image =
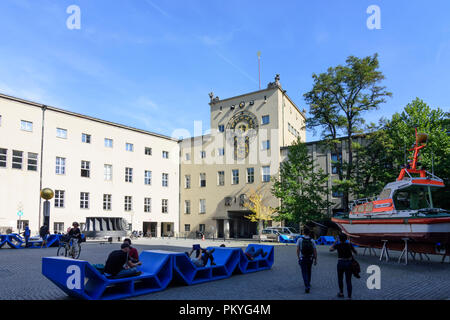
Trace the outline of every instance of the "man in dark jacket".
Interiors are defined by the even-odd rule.
[[[105,264],[104,272],[105,276],[110,277],[118,278],[136,276],[142,273],[136,269],[137,264],[133,263],[128,256],[130,249],[129,243],[123,243],[121,246],[121,250],[116,250],[110,253],[107,260]]]

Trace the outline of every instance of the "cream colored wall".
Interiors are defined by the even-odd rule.
[[[283,130],[280,132],[281,138],[280,136],[282,146],[290,146],[295,140],[296,142],[297,137],[289,131],[289,122],[300,134],[300,138],[302,142],[306,142],[306,135],[305,122],[306,118],[281,91],[278,91],[278,96],[280,105],[284,107],[279,109],[280,119],[280,127]]]
[[[2,98],[0,98],[0,113],[1,117],[0,132],[0,148],[8,149],[7,168],[0,167],[0,227],[8,227],[17,232],[18,209],[22,206],[23,215],[21,220],[29,220],[29,225],[32,232],[37,232],[39,223],[38,219],[39,205],[39,183],[41,147],[41,140],[42,110],[38,108]],[[27,171],[27,160],[28,152],[38,153],[38,171]],[[12,150],[23,151],[22,170],[16,169],[12,169]],[[33,123],[33,132],[22,131],[20,127],[22,119]]]

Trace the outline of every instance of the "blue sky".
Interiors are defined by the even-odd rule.
[[[193,133],[194,120],[202,120],[204,130],[209,129],[209,91],[224,99],[258,89],[258,68],[257,51],[261,51],[261,86],[265,87],[279,72],[283,87],[300,109],[308,109],[302,95],[313,87],[311,74],[325,72],[328,67],[343,64],[349,55],[362,57],[378,53],[382,72],[387,76],[383,84],[394,94],[378,111],[367,114],[367,121],[375,121],[381,116],[389,117],[418,96],[434,108],[450,109],[450,0],[434,1],[326,0],[312,1],[220,0],[116,0],[57,0],[0,0],[0,92],[103,119],[167,135],[177,128],[185,128]],[[381,12],[381,30],[369,30],[366,25],[368,5],[379,5]],[[70,30],[65,26],[69,15],[66,10],[72,4],[81,8],[81,30]],[[319,136],[307,131],[307,141],[318,140]]]

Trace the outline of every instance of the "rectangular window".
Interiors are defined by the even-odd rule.
[[[133,178],[133,169],[131,168],[126,167],[125,170],[125,182],[132,182]]]
[[[270,140],[266,140],[262,142],[262,149],[265,150],[269,150],[270,148]]]
[[[164,187],[168,187],[168,173],[162,173],[162,186]]]
[[[262,182],[270,182],[270,166],[263,166],[262,169]]]
[[[112,179],[112,165],[106,164],[104,166],[104,180],[107,181],[111,181]]]
[[[90,145],[91,141],[91,135],[83,133],[82,134],[82,142],[85,143],[89,143]]]
[[[112,195],[110,194],[103,194],[103,210],[108,211],[110,211],[112,208]]]
[[[168,213],[168,199],[162,199],[162,213]]]
[[[151,212],[151,198],[144,198],[144,212]]]
[[[28,152],[28,165],[27,169],[30,171],[37,171],[37,167],[38,155],[39,154],[35,153]]]
[[[80,195],[80,208],[83,209],[89,209],[89,193],[87,192],[81,192]]]
[[[0,127],[2,123],[2,116],[0,114]]]
[[[64,223],[62,222],[54,222],[54,231],[58,233],[63,233],[65,232],[64,227]]]
[[[22,151],[13,150],[12,164],[12,168],[17,169],[22,169],[22,165],[23,153]]]
[[[200,199],[199,204],[199,213],[202,214],[206,213],[206,199]]]
[[[237,169],[233,169],[232,172],[232,184],[239,184],[239,170]]]
[[[247,183],[253,183],[254,181],[254,168],[247,168]]]
[[[190,232],[190,224],[185,224],[184,226],[185,232]]]
[[[200,173],[200,187],[206,187],[206,173]]]
[[[331,155],[331,159],[332,165],[331,163],[332,169],[332,174],[338,174],[338,170],[339,168],[342,164],[342,153],[336,153],[332,152]]]
[[[343,192],[339,191],[333,191],[332,193],[332,197],[337,198],[343,197]]]
[[[162,151],[162,157],[166,159],[170,158],[169,157],[169,152],[167,151]]]
[[[24,230],[26,225],[29,225],[29,220],[24,220],[20,219],[22,220],[17,220],[17,229]]]
[[[191,212],[191,205],[190,200],[185,200],[185,214],[190,214]]]
[[[110,148],[114,147],[113,146],[113,140],[108,138],[105,138],[104,141],[104,146]]]
[[[218,155],[220,156],[224,156],[224,152],[225,152],[224,148],[219,148],[218,151]]]
[[[218,128],[219,132],[224,132],[224,125],[219,125]]]
[[[21,130],[26,131],[32,132],[33,127],[33,123],[28,121],[22,120],[21,121]]]
[[[199,224],[199,231],[201,232],[205,232],[205,224]]]
[[[152,171],[150,171],[146,170],[144,174],[144,184],[147,185],[151,185],[152,175]]]
[[[126,151],[134,152],[133,151],[133,149],[134,147],[132,143],[126,143]]]
[[[185,187],[186,189],[190,189],[191,187],[191,176],[189,175],[185,175]]]
[[[56,136],[60,138],[67,139],[67,131],[66,129],[58,128],[56,130]]]
[[[65,191],[63,190],[55,190],[54,206],[58,208],[63,208],[65,205]]]
[[[125,196],[124,199],[124,210],[127,211],[131,211],[132,209],[132,197],[130,196]]]
[[[7,149],[1,148],[0,149],[0,167],[6,167],[7,165]]]
[[[190,160],[190,153],[186,153],[185,156],[185,160],[188,161]]]
[[[81,164],[81,177],[90,177],[90,162],[88,161],[83,161],[82,159]]]
[[[67,159],[60,157],[56,157],[56,166],[55,173],[60,175],[64,175],[65,173],[65,160]]]
[[[206,152],[204,151],[200,151],[200,157],[202,158],[206,158]]]
[[[263,125],[271,123],[270,122],[270,117],[269,115],[266,115],[262,116],[262,123]]]
[[[224,171],[218,171],[218,185],[220,186],[224,186],[225,175]]]

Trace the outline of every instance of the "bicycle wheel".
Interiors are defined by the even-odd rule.
[[[78,259],[80,255],[81,251],[81,245],[78,243],[74,244],[73,244],[71,248],[71,255],[73,259]]]
[[[57,252],[57,256],[67,256],[66,246],[64,245],[60,246],[59,245]]]

